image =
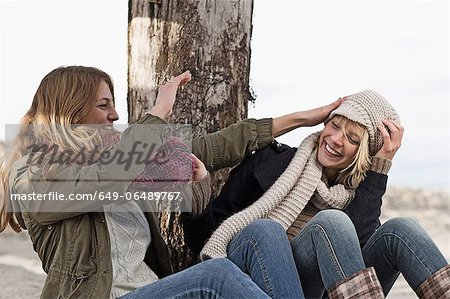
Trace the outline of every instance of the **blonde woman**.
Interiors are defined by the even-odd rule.
[[[234,248],[242,245],[238,232],[253,227],[263,227],[267,221],[279,223],[289,237],[305,298],[321,298],[325,290],[330,298],[384,298],[401,272],[420,298],[447,298],[450,293],[450,268],[442,254],[420,225],[410,219],[393,219],[380,226],[381,199],[386,189],[387,176],[392,160],[401,144],[403,130],[396,111],[382,96],[370,89],[347,97],[343,103],[324,118],[325,126],[323,130],[307,137],[297,149],[276,143],[250,156],[234,169],[218,197],[212,200],[205,210],[193,215],[186,215],[183,220],[189,246],[205,259],[226,256],[238,264],[244,272],[248,271],[247,266],[235,260]],[[321,115],[318,109],[312,113],[296,112],[293,119],[303,119],[301,126],[308,125],[308,121]]]

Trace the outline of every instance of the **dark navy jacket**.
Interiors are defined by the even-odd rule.
[[[198,216],[190,216],[186,213],[182,217],[187,244],[194,253],[198,254],[215,229],[228,217],[245,208],[261,197],[284,171],[295,154],[296,149],[275,141],[271,144],[247,157],[237,166],[231,172],[218,197],[212,199],[206,210]],[[379,217],[381,213],[382,197],[386,189],[387,175],[369,171],[364,181],[357,187],[355,197],[344,211],[351,219],[356,229],[361,246],[363,245],[380,225]]]

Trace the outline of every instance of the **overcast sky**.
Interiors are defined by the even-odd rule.
[[[327,1],[256,1],[254,8],[252,46],[251,85],[257,96],[256,105],[249,110],[249,117],[268,117],[324,105],[342,96],[370,88],[384,95],[397,109],[406,130],[403,145],[395,159],[389,182],[393,185],[446,189],[450,189],[450,176],[449,69],[449,9],[447,1],[432,2],[428,1]],[[29,107],[34,93],[43,76],[58,66],[75,64],[96,66],[110,74],[115,82],[118,112],[122,122],[126,122],[127,22],[127,1],[30,1],[0,1],[0,96],[1,100],[0,139],[4,138],[4,124],[17,123]],[[300,129],[278,140],[296,147],[306,135],[317,129]]]

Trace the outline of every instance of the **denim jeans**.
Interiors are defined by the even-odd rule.
[[[285,231],[281,225],[273,220],[261,219],[253,222],[243,229],[230,243],[227,248],[228,258],[240,268],[243,272],[247,273],[256,284],[267,294],[272,298],[304,298],[294,259],[289,241]]]
[[[366,267],[374,267],[386,296],[401,272],[411,287],[414,291],[431,275],[448,264],[445,258],[423,228],[414,220],[407,218],[397,218],[387,221],[371,236],[362,249],[362,254],[353,224],[345,213],[335,210],[325,210],[320,212],[308,222],[298,235],[291,240],[294,256],[304,293],[306,298],[321,298],[323,292],[341,279]]]
[[[350,219],[344,212],[337,210],[323,210],[316,214],[291,241],[292,250],[303,290],[304,294],[306,298],[322,298],[325,290],[330,288],[341,280],[365,268],[366,268],[361,252],[359,241],[353,224]]]
[[[368,268],[373,265],[384,291],[386,296],[401,272],[411,287],[415,292],[422,282],[423,282],[435,272],[448,264],[446,260],[433,241],[425,231],[415,220],[408,218],[394,218],[383,224],[369,239],[362,249],[364,260]]]
[[[155,282],[135,290],[121,297],[121,299],[176,298],[268,298],[268,296],[254,283],[249,276],[243,273],[237,266],[227,259],[222,258],[209,260],[200,263],[175,274],[168,276]]]

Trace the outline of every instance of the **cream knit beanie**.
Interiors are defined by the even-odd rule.
[[[364,91],[351,95],[336,109],[331,112],[330,115],[325,122],[326,124],[334,115],[340,115],[345,117],[366,127],[369,134],[369,155],[374,156],[383,145],[383,140],[382,135],[378,128],[379,125],[382,124],[382,120],[388,119],[400,122],[400,118],[394,108],[379,94],[372,90],[364,90]]]

